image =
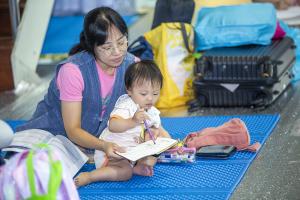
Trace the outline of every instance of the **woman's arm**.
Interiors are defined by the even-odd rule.
[[[81,128],[81,111],[82,107],[81,102],[72,102],[62,101],[61,104],[62,114],[64,126],[67,133],[68,138],[74,143],[85,148],[89,148],[94,149],[105,151],[108,155],[110,157],[119,157],[113,152],[116,151],[122,151],[122,149],[115,144],[107,142],[104,141],[99,139],[87,132]]]

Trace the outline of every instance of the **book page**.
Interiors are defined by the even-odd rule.
[[[78,147],[65,137],[61,135],[56,135],[58,136],[53,137],[48,143],[49,146],[56,150],[59,154],[67,169],[70,173],[72,177],[76,175],[76,174],[85,163],[87,162],[88,158],[84,153],[80,151]]]
[[[28,150],[28,148],[24,147],[8,147],[4,149],[1,150],[5,151],[9,151],[19,153],[25,151],[23,150]]]
[[[116,151],[117,154],[126,158],[132,161],[136,161],[144,157],[152,155],[158,154],[170,148],[176,144],[177,142],[178,141],[170,138],[160,138],[160,137],[155,140],[155,145],[152,140],[150,140],[146,142],[140,144],[135,147],[131,148],[127,151],[125,153],[117,152]]]
[[[6,151],[21,152],[28,149],[34,148],[34,145],[42,143],[47,144],[57,152],[61,158],[62,161],[73,177],[86,162],[88,159],[86,155],[81,152],[77,146],[73,144],[70,140],[63,136],[59,135],[53,136],[50,132],[39,129],[30,129],[28,130],[20,131],[15,134],[10,145],[6,148],[2,149],[2,151]]]
[[[7,148],[1,149],[4,151],[11,151],[11,148],[17,148],[19,147],[23,149],[26,148],[32,148],[35,144],[44,143],[48,143],[49,140],[53,137],[54,137],[52,134],[46,131],[39,129],[28,129],[30,130],[26,130],[18,132],[15,134],[14,135],[11,143]]]

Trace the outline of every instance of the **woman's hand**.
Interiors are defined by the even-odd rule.
[[[115,153],[116,151],[121,152],[125,152],[125,150],[121,147],[114,143],[108,142],[104,142],[104,146],[103,149],[106,154],[108,157],[109,158],[119,159],[123,158],[121,157]]]

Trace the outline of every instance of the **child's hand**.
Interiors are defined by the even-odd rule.
[[[125,152],[123,148],[114,143],[108,142],[104,142],[104,146],[103,149],[106,154],[109,157],[107,158],[121,159],[121,157],[115,153],[116,151],[121,152]]]
[[[133,117],[132,118],[132,119],[135,123],[140,124],[144,122],[144,120],[149,119],[149,117],[146,113],[144,109],[142,109],[138,108]]]
[[[160,130],[158,128],[152,127],[151,126],[150,130],[153,135],[154,139],[157,139],[155,138],[160,137]],[[145,136],[145,141],[151,140],[150,134],[149,134],[147,130]]]

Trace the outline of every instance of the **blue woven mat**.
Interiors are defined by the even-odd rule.
[[[79,192],[81,199],[133,199],[131,200],[142,199],[160,200],[165,199],[169,200],[188,199],[220,200],[228,199],[242,178],[252,161],[256,157],[257,153],[245,152],[236,152],[232,157],[226,160],[199,159],[193,164],[157,164],[154,169],[154,177],[148,177],[134,176],[130,181],[124,182],[105,182],[93,183],[87,186],[79,188]],[[279,120],[280,115],[244,115],[240,116],[209,116],[193,117],[171,118],[162,118],[162,122],[165,128],[171,133],[173,137],[182,139],[188,133],[208,127],[218,126],[235,117],[241,118],[247,126],[251,137],[251,143],[258,141],[263,145],[268,136],[269,136]],[[93,165],[86,164],[81,171],[87,171],[93,169]],[[7,121],[12,125],[19,122]]]
[[[84,16],[78,15],[80,16],[63,16],[65,17],[52,16],[49,23],[48,28],[43,45],[41,54],[55,54],[68,53],[72,46],[79,42],[79,36],[82,29],[83,24]],[[126,22],[127,26],[131,25],[139,19],[140,15],[132,15],[128,16],[123,16],[124,21]]]

